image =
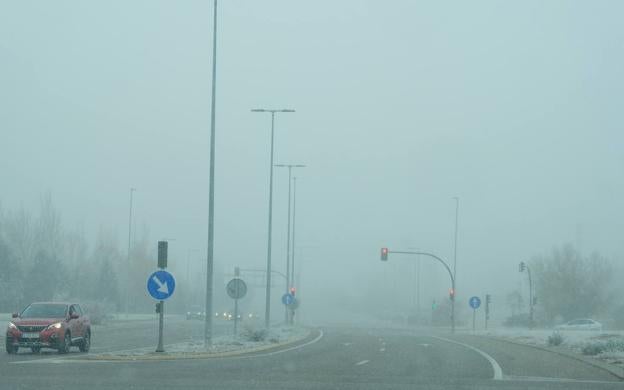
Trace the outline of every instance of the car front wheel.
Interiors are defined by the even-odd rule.
[[[5,344],[6,348],[6,352],[9,354],[14,354],[18,352],[19,347],[12,344],[7,340]]]
[[[69,352],[70,351],[71,343],[71,336],[69,332],[66,332],[63,338],[63,340],[59,346],[58,351],[61,354],[65,354]]]
[[[91,342],[91,334],[89,329],[85,335],[83,339],[80,343],[79,346],[79,350],[82,352],[88,352],[90,348]]]

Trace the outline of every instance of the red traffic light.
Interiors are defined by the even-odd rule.
[[[386,247],[382,248],[381,249],[381,261],[387,261],[388,259],[388,255],[389,251],[388,248],[384,248]]]
[[[291,287],[290,289],[290,293],[293,297],[294,295],[295,297],[296,289],[295,287]]]

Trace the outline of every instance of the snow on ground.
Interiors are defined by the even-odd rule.
[[[127,350],[100,354],[99,358],[114,357],[168,356],[175,357],[179,357],[206,356],[227,353],[242,353],[262,349],[303,339],[311,333],[309,329],[295,326],[291,327],[284,326],[275,328],[267,332],[262,329],[241,329],[238,336],[230,335],[225,335],[213,338],[211,346],[207,349],[204,347],[203,340],[196,340],[166,345],[164,353],[154,353],[154,347]]]
[[[554,347],[581,355],[594,357],[600,360],[610,363],[620,365],[624,365],[624,331],[575,331],[567,330],[557,331],[550,329],[537,329],[531,330],[524,328],[497,328],[490,330],[483,330],[477,331],[473,334],[484,336],[496,337],[520,343],[544,347]],[[560,335],[562,342],[558,345],[552,342]]]

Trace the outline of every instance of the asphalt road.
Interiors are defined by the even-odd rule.
[[[15,389],[119,389],[123,388],[144,389],[380,389],[624,389],[624,383],[605,371],[575,360],[532,348],[477,337],[448,335],[427,330],[409,331],[341,327],[321,329],[323,336],[312,342],[312,338],[303,343],[276,351],[259,353],[240,357],[146,362],[106,362],[75,359],[55,363],[49,356],[32,355],[28,353],[15,356],[3,356],[0,362],[0,388]],[[108,351],[153,342],[137,323],[123,324],[124,332],[109,331],[107,338],[102,328],[92,351]],[[190,335],[201,335],[201,323],[179,321],[171,327],[170,342],[179,341]],[[221,327],[223,333],[230,329]],[[72,356],[81,355],[76,351]]]

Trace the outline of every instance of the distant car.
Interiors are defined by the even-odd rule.
[[[188,320],[197,319],[201,320],[205,318],[205,312],[201,310],[201,307],[197,306],[191,306],[187,312],[186,315],[186,319]]]
[[[37,302],[29,305],[20,313],[14,313],[12,319],[8,324],[5,341],[6,352],[10,354],[17,353],[20,347],[30,348],[32,352],[37,353],[43,348],[57,349],[59,353],[68,353],[72,346],[78,346],[81,352],[88,352],[91,344],[91,324],[89,318],[83,312],[79,304],[58,302]]]
[[[598,331],[602,331],[603,327],[601,323],[591,319],[576,319],[555,327],[556,330],[579,330]]]

